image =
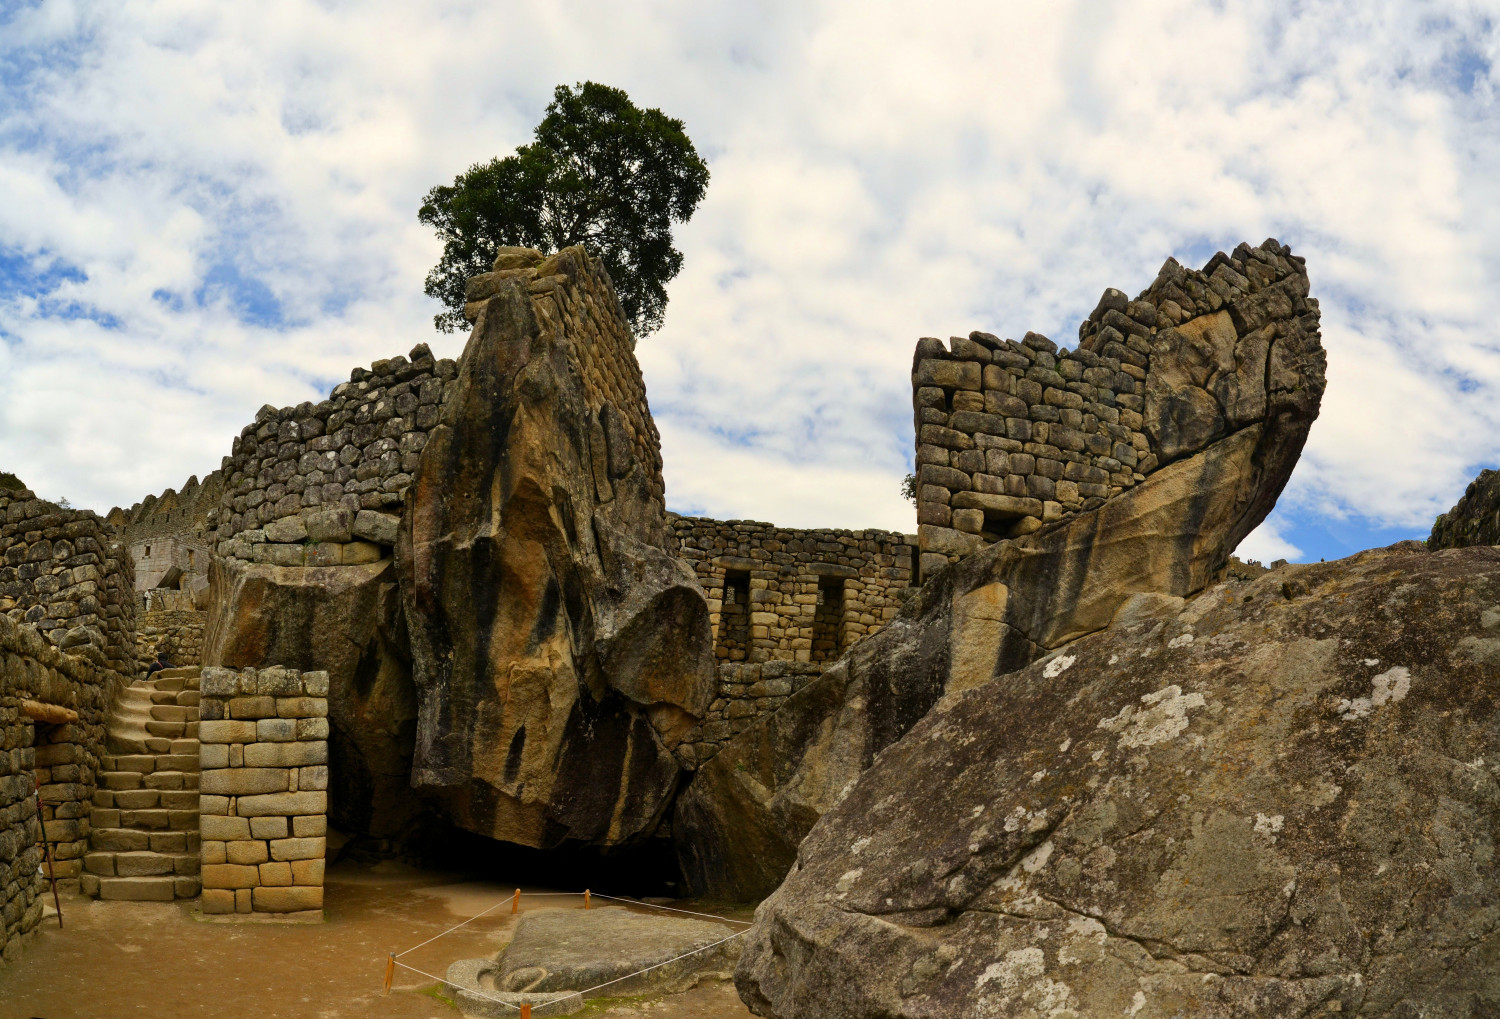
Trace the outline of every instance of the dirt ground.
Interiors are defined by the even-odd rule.
[[[459,1019],[459,1011],[439,996],[439,977],[454,960],[494,953],[507,939],[512,920],[509,899],[493,912],[402,957],[402,962],[432,977],[398,968],[390,996],[381,995],[387,953],[404,951],[495,905],[513,892],[515,886],[384,864],[372,868],[342,863],[328,870],[324,924],[216,922],[202,918],[190,904],[99,902],[75,894],[62,897],[64,929],[50,916],[14,964],[0,964],[0,1019],[103,1019],[252,1016],[258,1019]],[[578,1017],[645,1015],[658,1019],[745,1019],[750,1015],[728,982],[713,982],[683,994],[647,999],[596,999]],[[686,905],[737,919],[750,919],[750,911]],[[578,899],[533,899],[535,906],[582,905]],[[524,889],[521,909],[528,907],[527,894],[547,889]]]

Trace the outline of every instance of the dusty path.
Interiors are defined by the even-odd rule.
[[[387,952],[406,949],[495,904],[514,888],[386,864],[370,869],[342,864],[328,871],[325,924],[217,923],[195,918],[188,904],[99,902],[74,895],[62,899],[66,927],[59,931],[49,916],[42,934],[30,936],[19,961],[0,966],[0,1019],[103,1019],[252,1016],[263,1019],[458,1019],[460,1012],[431,993],[436,982],[399,969],[390,997],[380,994]],[[662,999],[594,1002],[580,1017],[647,1015],[661,1019],[745,1019],[750,1016],[729,985],[718,983]],[[453,960],[491,953],[505,940],[512,919],[507,905],[402,959],[417,968],[439,976]],[[553,907],[571,900],[545,900]]]

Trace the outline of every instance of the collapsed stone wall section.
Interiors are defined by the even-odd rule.
[[[278,409],[266,405],[242,431],[221,469],[225,480],[220,504],[207,518],[222,557],[287,566],[360,564],[377,561],[394,541],[403,494],[411,482],[429,431],[436,425],[442,404],[458,373],[453,359],[434,359],[425,342],[411,349],[410,356],[375,361],[369,370],[355,367],[348,382],[335,387],[327,400]]]
[[[236,670],[212,667],[202,670],[200,712],[200,820],[203,912],[211,914],[287,914],[322,910],[327,827],[328,769],[327,671],[303,672],[276,667]]]
[[[1049,338],[1030,332],[1019,342],[976,331],[945,346],[933,337],[918,341],[913,367],[919,537],[923,570],[936,569],[995,541],[1031,533],[1046,524],[1093,509],[1144,481],[1154,470],[1264,416],[1279,378],[1294,377],[1297,360],[1317,334],[1317,301],[1309,298],[1304,261],[1271,238],[1258,247],[1241,244],[1232,255],[1217,253],[1200,272],[1168,259],[1154,282],[1134,300],[1109,288],[1080,328],[1077,350],[1060,349]],[[1269,384],[1246,386],[1247,377]]]
[[[36,927],[43,913],[43,853],[38,842],[44,830],[53,847],[55,874],[60,879],[76,878],[88,843],[90,801],[104,746],[106,713],[114,687],[115,675],[82,659],[59,652],[30,625],[16,623],[0,613],[0,959],[14,961],[21,947],[21,936]],[[32,717],[39,704],[74,718],[48,723]],[[41,793],[42,817],[37,819],[37,789]]]

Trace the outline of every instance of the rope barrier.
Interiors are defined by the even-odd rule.
[[[700,917],[724,923],[743,925],[746,929],[740,930],[728,937],[636,971],[580,991],[566,993],[581,998],[587,994],[717,947],[744,935],[753,922],[734,919],[706,913],[675,908],[628,898],[607,895],[586,890],[582,892],[551,892],[527,893],[535,897],[582,897],[588,910],[591,895],[637,907]],[[449,981],[399,961],[403,957],[483,917],[508,902],[512,903],[512,914],[518,913],[521,894],[521,889],[516,889],[513,895],[504,897],[482,912],[400,953],[389,955],[384,984],[385,994],[389,993],[394,970],[397,966],[445,985]],[[532,1004],[526,1003],[519,1006],[474,988],[464,987],[464,992],[505,1006],[519,1013],[522,1019],[529,1019]]]

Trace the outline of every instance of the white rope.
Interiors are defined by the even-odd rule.
[[[716,915],[679,909],[631,899],[590,892],[591,896],[632,905],[705,918],[721,922],[745,925],[747,929],[738,931],[728,937],[664,961],[580,991],[566,993],[582,998],[586,994],[645,973],[699,953],[710,950],[746,934],[753,921],[736,920]],[[513,894],[503,898],[484,911],[415,946],[391,957],[395,964],[417,974],[437,981],[445,986],[450,986],[447,980],[417,969],[399,961],[401,957],[437,940],[484,916],[508,902],[517,902],[517,897]],[[475,989],[464,987],[459,990],[504,1005],[519,1012],[518,1006]],[[527,893],[527,897],[581,897],[586,893],[584,892]]]
[[[753,921],[737,920],[717,915],[679,909],[633,899],[610,896],[602,893],[591,893],[595,898],[608,899],[633,905],[706,918],[726,923],[740,924],[748,927],[753,925]]]

